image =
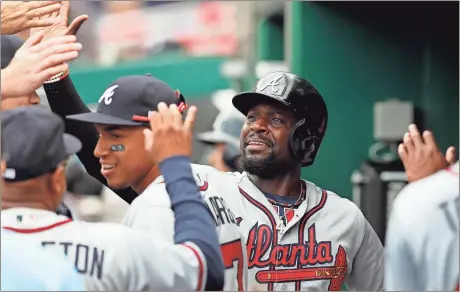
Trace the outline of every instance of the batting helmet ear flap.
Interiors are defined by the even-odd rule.
[[[302,166],[307,166],[313,164],[314,160],[312,154],[316,153],[317,150],[316,143],[321,140],[313,133],[311,133],[310,129],[307,127],[305,119],[301,119],[296,125],[292,131],[289,142],[292,155],[302,163]]]

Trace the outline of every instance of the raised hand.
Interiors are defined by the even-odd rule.
[[[399,145],[398,150],[399,155],[404,165],[409,182],[415,181],[430,175],[442,169],[455,162],[455,148],[450,146],[445,155],[440,151],[433,135],[430,131],[424,131],[423,135],[420,134],[417,128],[413,123],[409,127],[409,132],[404,135],[403,143]]]
[[[6,68],[2,70],[1,78],[2,84],[1,92],[2,94],[2,99],[22,96],[30,94],[41,86],[47,80],[53,76],[68,69],[68,65],[66,63],[78,57],[78,52],[82,47],[81,43],[76,43],[76,37],[72,35],[57,37],[41,42],[45,32],[42,32],[30,37],[16,53],[14,57]]]
[[[175,156],[190,156],[192,152],[192,145],[193,127],[196,119],[197,109],[193,106],[189,108],[184,122],[182,118],[182,115],[177,106],[173,104],[168,107],[165,103],[162,102],[158,104],[158,111],[151,112],[149,116],[150,122],[150,129],[145,129],[144,132],[146,149],[150,154],[153,160],[158,164],[168,158]]]
[[[40,20],[50,19],[54,20],[51,25],[46,27],[38,28],[31,29],[31,36],[39,32],[44,31],[44,36],[43,41],[57,36],[72,35],[76,35],[76,34],[83,23],[88,19],[88,15],[81,15],[75,18],[70,25],[68,24],[69,20],[70,8],[70,1],[62,1],[60,9],[54,12],[44,16],[40,16]]]
[[[39,18],[45,15],[49,15],[60,10],[61,6],[60,1],[1,1],[1,35],[10,34],[15,34],[27,29],[39,27],[46,27],[55,23],[55,18],[51,17],[43,18]]]

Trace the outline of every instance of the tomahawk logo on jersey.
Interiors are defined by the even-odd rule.
[[[221,247],[222,255],[225,268],[225,278],[224,291],[246,291],[247,284],[247,259],[245,242],[241,235],[238,225],[239,221],[227,204],[226,199],[222,195],[217,185],[208,181],[207,173],[199,174],[195,173],[195,178],[200,189],[203,199],[207,205],[216,225],[216,229]],[[172,240],[173,236],[171,235],[174,231],[174,218],[167,213],[171,211],[169,197],[163,183],[163,178],[160,176],[140,195],[133,201],[123,221],[123,224],[132,228],[149,233],[157,238],[161,238],[165,240]]]

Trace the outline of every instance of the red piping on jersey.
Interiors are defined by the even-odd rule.
[[[449,173],[454,174],[452,175],[458,176],[459,174],[459,173],[453,170],[452,166],[450,166],[444,169]]]
[[[28,229],[16,228],[4,226],[3,228],[7,230],[13,231],[19,233],[36,233],[46,231],[59,226],[63,225],[67,223],[72,222],[72,219],[69,218],[69,219],[46,226],[35,228]]]
[[[199,190],[202,191],[207,191],[208,187],[208,185],[209,185],[207,181],[205,181],[204,180],[203,185],[199,186]]]
[[[203,289],[204,268],[204,266],[203,261],[199,252],[192,246],[186,244],[182,244],[186,247],[192,250],[193,254],[194,253],[198,260],[199,266],[199,271],[198,280],[197,291],[202,291]]]
[[[298,242],[303,244],[304,240],[304,233],[306,222],[317,212],[321,210],[324,206],[327,200],[327,193],[324,189],[322,192],[322,196],[320,202],[314,207],[307,212],[301,220],[299,225],[298,234]],[[295,285],[295,289],[296,291],[300,291],[301,286],[301,282],[296,280]],[[298,268],[301,269],[301,264],[299,261],[298,266]]]
[[[276,221],[271,212],[262,204],[258,201],[253,198],[249,195],[240,187],[239,186],[239,190],[243,197],[245,198],[252,204],[262,211],[268,218],[270,222],[273,233],[272,241],[271,246],[273,247],[277,244],[278,240],[277,236],[278,234],[277,230],[276,229]],[[268,284],[268,291],[273,291],[273,289],[274,283],[272,282]],[[270,265],[269,269],[267,270],[272,271],[276,270],[276,269],[274,265]]]

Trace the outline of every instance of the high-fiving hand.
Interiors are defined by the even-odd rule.
[[[455,163],[456,159],[455,147],[449,147],[447,150],[445,155],[440,151],[433,135],[430,131],[424,131],[423,135],[420,134],[417,128],[413,123],[409,127],[409,132],[404,135],[403,143],[399,145],[398,150],[399,155],[404,165],[406,173],[408,177],[408,181],[411,182],[421,179],[443,169],[449,165]]]
[[[76,38],[74,35],[57,37],[41,42],[45,33],[41,32],[29,38],[18,50],[8,66],[2,70],[1,78],[2,82],[1,92],[2,99],[27,95],[39,88],[47,80],[53,76],[68,69],[68,65],[66,63],[78,57],[78,52],[82,47],[81,43],[76,43]]]
[[[60,1],[1,1],[1,35],[11,34],[15,34],[24,30],[35,27],[46,27],[51,25],[55,22],[55,18],[50,17],[48,18],[39,18],[45,15],[50,15],[58,11],[61,7]]]
[[[70,8],[70,1],[62,1],[60,9],[49,14],[41,16],[40,20],[50,19],[54,20],[51,25],[45,27],[33,28],[30,33],[31,36],[38,33],[43,31],[45,33],[43,40],[46,40],[57,36],[72,35],[76,35],[76,34],[83,23],[88,19],[88,15],[81,15],[77,17],[72,21],[70,25],[68,24],[69,20]]]
[[[144,129],[145,143],[145,148],[150,154],[155,163],[158,164],[168,158],[175,156],[190,156],[192,152],[192,145],[193,127],[195,122],[197,111],[196,107],[193,106],[189,108],[185,120],[182,119],[182,115],[177,106],[173,104],[168,107],[165,103],[162,102],[158,104],[158,111],[151,112],[149,117],[150,121],[150,129]]]

